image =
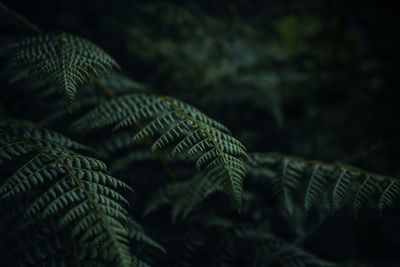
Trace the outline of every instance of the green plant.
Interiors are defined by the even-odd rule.
[[[247,152],[245,140],[239,141],[226,126],[194,107],[173,97],[160,94],[137,82],[114,72],[119,66],[113,58],[93,43],[80,37],[64,32],[45,33],[0,3],[1,15],[7,27],[17,27],[23,35],[5,36],[2,41],[8,44],[3,57],[8,63],[2,74],[3,90],[0,128],[1,200],[2,217],[0,223],[0,266],[134,266],[206,266],[212,264],[219,266],[332,266],[339,264],[352,267],[352,262],[335,263],[335,259],[326,260],[308,251],[303,241],[310,233],[302,229],[302,223],[316,227],[327,218],[328,211],[333,214],[343,206],[351,206],[356,217],[367,207],[382,211],[398,200],[400,179],[372,173],[349,165],[338,163],[333,164],[275,153]],[[277,220],[284,218],[289,230],[277,230],[267,221],[268,216]],[[309,224],[305,223],[310,213],[321,219]],[[171,206],[171,215],[160,207],[167,204]],[[145,234],[143,229],[150,229],[154,240]],[[60,100],[55,91],[63,96],[68,107]],[[144,190],[133,193],[136,184]],[[242,189],[245,181],[251,190]],[[225,200],[224,194],[228,197],[232,205]],[[143,228],[136,220],[144,221]],[[293,231],[297,237],[291,242]]]

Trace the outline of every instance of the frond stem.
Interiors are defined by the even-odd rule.
[[[268,153],[262,153],[262,155],[264,155],[268,157],[278,158],[282,159],[283,158],[287,159],[291,161],[297,161],[309,164],[316,165],[320,165],[334,167],[344,168],[353,171],[361,173],[365,175],[372,176],[380,177],[386,179],[390,181],[400,182],[400,178],[393,177],[379,174],[368,171],[363,170],[358,168],[354,166],[341,163],[328,163],[320,161],[314,160],[310,160],[295,156],[288,155],[280,153],[272,152]]]
[[[167,96],[155,96],[167,101],[175,111],[182,115],[185,118],[190,121],[191,121],[205,133],[207,137],[212,143],[215,148],[222,159],[224,164],[227,168],[226,168],[230,177],[232,176],[231,169],[230,171],[229,165],[224,153],[223,152],[219,146],[217,142],[213,137],[209,131],[207,131],[199,121],[191,117],[179,109],[177,105]],[[238,208],[238,212],[241,213],[241,205],[240,205],[236,208]],[[232,184],[232,180],[230,179],[231,184],[232,188],[235,186]]]

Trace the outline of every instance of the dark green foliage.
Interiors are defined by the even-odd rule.
[[[193,195],[199,199],[193,199],[194,202],[198,202],[202,196],[218,189],[224,191],[231,199],[237,209],[241,210],[242,182],[245,175],[245,167],[240,157],[247,157],[245,147],[237,140],[231,136],[229,130],[224,126],[212,119],[193,107],[174,99],[162,96],[130,95],[114,99],[100,106],[75,123],[75,128],[83,129],[87,127],[93,129],[116,123],[115,130],[125,127],[132,126],[142,120],[150,122],[141,129],[137,134],[132,137],[132,142],[138,142],[147,137],[158,136],[150,148],[153,153],[170,144],[175,144],[170,155],[174,157],[184,153],[186,160],[194,160],[197,169],[204,171],[204,177],[191,185],[187,190],[198,188],[198,193]]]
[[[397,178],[387,177],[377,174],[367,172],[345,164],[330,164],[317,161],[308,161],[301,158],[287,156],[279,154],[270,154],[254,153],[251,160],[253,165],[250,169],[256,168],[255,174],[261,178],[271,180],[272,184],[275,189],[275,193],[282,203],[283,208],[292,213],[294,204],[293,195],[301,191],[299,188],[304,188],[300,198],[302,202],[305,212],[309,211],[313,204],[322,193],[328,193],[329,206],[334,210],[338,209],[350,190],[353,196],[352,201],[353,208],[355,213],[359,212],[366,202],[371,200],[374,195],[377,196],[377,204],[380,211],[386,206],[391,205],[399,195],[399,186],[400,180]]]
[[[8,52],[10,55],[10,64],[17,65],[28,66],[30,70],[47,80],[51,86],[58,90],[65,98],[67,103],[68,109],[71,109],[78,87],[86,82],[90,77],[91,73],[97,76],[111,71],[114,67],[118,67],[117,63],[107,54],[97,46],[82,38],[69,34],[61,32],[56,32],[48,34],[44,34],[25,39],[12,45],[8,46]]]
[[[94,3],[61,0],[57,3],[44,1],[9,4],[24,13],[32,11],[47,15],[37,19],[42,30],[0,2],[1,56],[0,146],[0,266],[294,266],[399,266],[397,249],[400,243],[398,203],[400,192],[397,156],[399,148],[395,96],[398,87],[389,87],[396,77],[385,51],[395,58],[397,48],[390,48],[375,32],[364,29],[355,14],[365,15],[384,28],[381,16],[360,7],[344,11],[340,1],[324,5],[316,1],[288,3],[257,1],[253,4],[237,1],[140,4],[136,1],[98,1]],[[269,152],[278,150],[302,157]],[[114,72],[121,64],[123,74]]]
[[[0,186],[0,192],[2,199],[12,198],[16,195],[32,191],[34,186],[51,183],[49,188],[39,196],[34,199],[25,212],[26,216],[45,219],[50,216],[60,216],[58,224],[61,228],[71,227],[72,238],[77,238],[78,243],[89,246],[97,247],[106,261],[115,261],[117,266],[129,266],[133,263],[128,246],[127,231],[124,226],[127,221],[127,213],[122,204],[129,205],[125,198],[115,190],[122,189],[130,189],[129,186],[106,173],[106,167],[104,163],[95,159],[78,154],[72,150],[85,147],[63,136],[45,129],[36,128],[29,123],[20,122],[2,123],[0,135],[1,151],[1,158],[11,160],[26,153],[33,156]]]

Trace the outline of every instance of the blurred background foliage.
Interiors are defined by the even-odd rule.
[[[398,74],[400,33],[397,10],[390,5],[366,1],[360,4],[350,1],[242,1],[149,1],[105,0],[91,1],[59,0],[27,1],[13,0],[4,3],[48,31],[58,29],[80,35],[99,45],[119,62],[124,74],[158,93],[169,95],[193,105],[230,128],[233,134],[246,145],[249,151],[274,151],[327,161],[348,163],[375,172],[400,178],[399,151],[399,111]],[[393,266],[399,239],[390,228],[400,222],[390,214],[355,225],[343,214],[336,215],[306,242],[306,247],[316,250],[333,260],[366,259],[384,266]],[[244,188],[258,188],[257,182],[248,181]],[[305,218],[296,218],[299,225],[306,224]],[[338,255],[333,256],[330,246],[334,246]],[[347,246],[340,247],[342,240],[348,240]],[[133,185],[140,196],[146,194]],[[326,244],[317,248],[315,244]]]
[[[85,3],[78,1],[12,1],[8,5],[49,31],[57,29],[79,34],[98,44],[117,59],[126,74],[158,92],[170,95],[195,105],[232,129],[234,134],[251,149],[277,151],[327,160],[350,161],[370,167],[374,171],[396,175],[399,171],[390,152],[396,144],[397,126],[397,75],[395,71],[399,54],[396,44],[400,31],[396,26],[397,15],[391,5],[379,5],[367,0],[363,5],[341,1],[188,1],[150,2],[114,0]],[[375,151],[371,161],[366,157],[359,161],[360,155],[369,154],[371,148]]]

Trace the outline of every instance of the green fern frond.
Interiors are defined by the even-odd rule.
[[[80,113],[80,111],[90,109],[107,100],[106,98],[114,95],[116,96],[128,93],[140,92],[146,90],[145,86],[125,76],[114,72],[110,73],[112,74],[100,78],[93,83],[88,83],[81,87],[81,88],[77,93],[74,103],[71,109],[72,113]],[[70,112],[64,108],[65,104],[60,101],[51,104],[50,108],[54,111],[41,121],[41,124],[47,124],[61,119],[70,117],[71,116]],[[104,92],[99,93],[99,89]]]
[[[31,123],[30,122],[14,120],[9,120],[5,121],[1,121],[0,124],[1,129],[0,134],[0,166],[6,158],[7,161],[14,157],[34,151],[33,146],[27,144],[26,140],[33,144],[39,146],[47,151],[56,150],[91,150],[91,148],[76,142],[60,134],[50,130],[38,127]],[[8,127],[12,128],[11,132],[6,131]]]
[[[106,167],[104,163],[96,159],[78,154],[72,150],[84,147],[68,138],[46,129],[36,128],[27,123],[16,123],[1,123],[0,134],[0,154],[7,158],[30,153],[33,157],[6,180],[0,188],[1,198],[8,199],[17,194],[32,191],[34,186],[44,184],[51,185],[40,197],[36,198],[26,211],[26,216],[30,217],[37,216],[44,219],[50,216],[58,216],[60,228],[72,227],[71,233],[78,240],[81,245],[100,247],[102,258],[108,261],[115,262],[116,266],[132,266],[133,262],[138,260],[131,256],[128,244],[128,233],[125,227],[128,215],[122,204],[129,205],[128,201],[116,191],[121,189],[132,190],[128,185],[106,173]]]
[[[101,74],[108,73],[114,68],[119,68],[118,64],[107,54],[97,46],[86,40],[77,36],[71,34],[60,32],[45,34],[32,37],[13,44],[8,47],[8,53],[11,59],[10,64],[15,65],[29,66],[30,70],[48,81],[50,85],[54,86],[66,99],[68,109],[71,109],[78,87],[86,82],[90,77],[90,72],[97,76]]]
[[[159,244],[151,238],[145,234],[145,233],[141,225],[136,222],[132,217],[128,218],[127,226],[129,234],[130,235],[128,235],[130,239],[135,239],[136,241],[143,242],[148,245],[153,247],[163,252],[163,253],[167,253],[167,251]]]
[[[201,173],[196,175],[192,178],[186,181],[170,184],[168,185],[153,196],[145,209],[144,214],[146,216],[156,210],[160,207],[167,204],[171,204],[172,207],[171,218],[174,223],[180,214],[184,219],[188,215],[199,202],[215,191],[222,191],[222,189],[217,183],[213,183],[210,179],[204,178]]]
[[[215,184],[218,184],[231,199],[237,209],[241,210],[242,192],[242,183],[245,176],[245,167],[241,158],[247,158],[246,149],[238,140],[231,136],[229,130],[224,126],[190,105],[168,97],[151,95],[135,94],[116,98],[94,109],[74,124],[77,129],[88,130],[116,124],[115,129],[131,126],[140,121],[149,122],[132,138],[132,142],[140,142],[146,137],[157,137],[150,150],[154,152],[169,145],[173,145],[171,155],[173,157],[183,153],[188,160],[194,160],[196,168],[204,171],[204,178]]]
[[[121,152],[121,151],[129,149],[132,147],[131,144],[132,135],[133,134],[128,131],[121,131],[117,133],[115,133],[108,138],[99,146],[97,150],[99,155],[103,157],[110,157],[110,155]],[[146,153],[149,154],[151,153]]]
[[[285,266],[290,267],[319,266],[329,267],[338,266],[335,263],[325,260],[314,254],[304,250],[291,240],[287,240],[280,238],[273,234],[265,222],[261,224],[245,222],[234,222],[227,216],[221,216],[207,213],[192,217],[190,223],[182,231],[167,239],[171,248],[176,253],[170,253],[166,256],[174,257],[173,262],[177,262],[183,266]],[[165,264],[158,264],[161,266],[167,265]]]
[[[271,257],[275,262],[275,264],[279,263],[283,266],[291,266],[295,267],[308,266],[333,267],[338,265],[322,259],[313,254],[306,251],[292,243],[278,237],[274,235],[265,227],[261,225],[260,226],[250,227],[247,225],[239,225],[234,228],[235,234],[239,239],[250,240],[253,242],[262,241],[259,247],[261,251],[267,252],[266,255],[273,255],[273,258]]]
[[[400,193],[400,180],[397,178],[389,177],[365,171],[352,166],[337,163],[332,164],[316,161],[306,160],[298,157],[294,157],[275,153],[252,153],[252,162],[253,166],[249,169],[257,176],[265,176],[271,179],[277,195],[282,201],[283,206],[289,213],[293,213],[293,197],[295,192],[301,188],[305,189],[302,194],[304,211],[309,210],[315,202],[318,196],[323,193],[330,193],[330,205],[333,210],[338,209],[348,194],[353,195],[352,203],[355,214],[358,214],[366,203],[378,196],[377,204],[380,211],[392,204],[395,199],[397,199]],[[265,167],[266,171],[262,171]]]
[[[96,149],[97,154],[103,158],[107,158],[111,159],[109,166],[109,170],[113,172],[123,170],[130,167],[134,162],[154,160],[160,159],[157,157],[162,154],[163,159],[169,162],[173,162],[184,161],[183,157],[171,157],[170,151],[160,151],[158,155],[156,153],[152,153],[146,145],[133,145],[131,141],[132,137],[132,133],[127,130],[125,131],[120,131],[110,136],[106,141],[99,145]]]

